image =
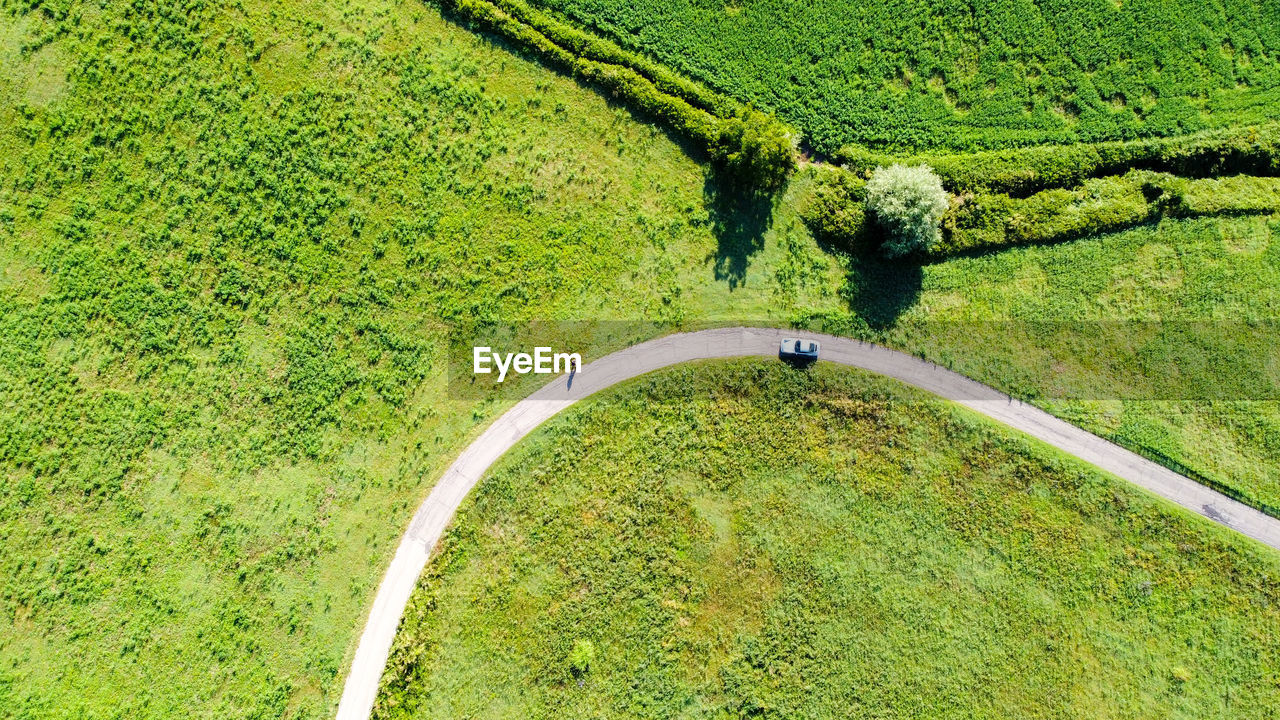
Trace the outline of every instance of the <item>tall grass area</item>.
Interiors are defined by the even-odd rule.
[[[814,148],[827,154],[853,144],[900,151],[938,149],[966,151],[1050,143],[1089,142],[1186,133],[1206,128],[1276,119],[1280,98],[1280,9],[1272,2],[1233,0],[1210,5],[1192,0],[973,3],[915,0],[907,3],[762,0],[705,3],[692,0],[537,0],[539,4],[655,57],[659,61],[740,99],[775,113],[800,128]]]
[[[378,718],[761,718],[1266,717],[1280,702],[1275,670],[1280,663],[1280,555],[957,409],[885,380],[821,364],[805,374],[766,360],[684,366],[642,378],[575,407],[511,452],[476,489],[417,588],[398,638],[376,713]]]
[[[724,219],[708,204],[716,189],[682,147],[597,94],[456,26],[416,0],[325,3],[189,2],[72,3],[4,2],[0,17],[0,534],[0,716],[21,718],[326,717],[332,710],[371,597],[407,518],[469,433],[531,384],[507,382],[507,394],[462,400],[446,388],[445,328],[460,321],[578,318],[630,320],[646,335],[690,318],[737,311],[759,316],[804,300],[803,280],[774,284],[766,261],[727,277],[716,270],[735,256],[719,242]],[[637,338],[599,336],[572,349],[591,355]]]

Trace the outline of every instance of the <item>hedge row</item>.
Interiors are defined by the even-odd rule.
[[[631,68],[658,88],[663,93],[677,97],[698,108],[720,117],[726,117],[743,114],[744,106],[733,99],[715,92],[654,62],[643,56],[626,50],[608,41],[552,17],[518,0],[489,0],[498,8],[520,22],[536,30],[553,42],[577,56],[603,63]]]
[[[1091,178],[1122,174],[1131,170],[1146,170],[1170,173],[1188,177],[1207,177],[1231,174],[1266,176],[1280,175],[1280,124],[1273,124],[1207,132],[1180,137],[1086,144],[1039,146],[1013,150],[989,151],[957,155],[922,155],[906,159],[859,149],[842,150],[835,159],[859,175],[894,163],[931,165],[952,193],[997,192],[1019,197],[1054,188],[1074,187]]]
[[[701,144],[713,160],[737,179],[762,189],[776,189],[796,166],[794,132],[772,116],[757,112],[684,79],[641,57],[534,10],[516,0],[441,0],[443,6],[462,18],[500,36],[561,69],[607,90],[612,96],[665,123]]]
[[[943,257],[960,253],[1022,245],[1051,243],[1125,229],[1163,217],[1250,214],[1280,212],[1280,178],[1243,176],[1205,179],[1191,179],[1153,171],[1135,170],[1119,176],[1089,179],[1076,189],[1049,189],[1021,199],[1004,193],[968,193],[954,197],[952,206],[943,220],[943,242],[930,256]],[[866,220],[861,178],[847,171],[828,168],[815,170],[815,183],[801,207],[804,219],[819,240],[852,251],[874,251],[880,240],[878,231]]]
[[[1080,189],[1050,189],[1020,200],[1001,193],[959,197],[945,221],[944,241],[937,253],[943,255],[979,249],[1051,242],[1128,228],[1149,220],[1156,209],[1143,192],[1143,185],[1126,176],[1089,180]]]
[[[1192,179],[1138,169],[1121,176],[1087,180],[1079,189],[1049,189],[1021,199],[1000,193],[959,196],[944,223],[944,241],[937,255],[1018,245],[1058,242],[1123,229],[1160,218],[1280,212],[1280,178],[1239,176],[1216,179]]]

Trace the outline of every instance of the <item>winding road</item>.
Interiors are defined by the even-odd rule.
[[[1029,435],[1172,502],[1280,551],[1280,521],[1044,412],[961,375],[919,358],[869,343],[839,337],[770,328],[726,328],[672,335],[645,342],[595,360],[573,376],[561,376],[520,402],[496,420],[451,465],[416,512],[381,583],[354,658],[337,713],[338,720],[364,720],[369,717],[398,624],[414,586],[431,553],[462,501],[495,461],[533,429],[573,403],[617,383],[658,369],[693,360],[752,356],[775,357],[782,337],[812,338],[822,342],[822,359],[890,377],[958,404]]]

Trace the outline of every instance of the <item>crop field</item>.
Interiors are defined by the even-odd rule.
[[[0,589],[0,717],[324,717],[330,713],[369,601],[406,518],[468,434],[530,385],[508,382],[507,394],[464,401],[448,392],[443,359],[446,327],[461,320],[624,319],[655,332],[685,318],[738,312],[762,318],[808,300],[815,265],[771,246],[745,265],[728,221],[713,211],[704,170],[663,134],[572,82],[442,20],[432,7],[406,2],[212,3],[5,4],[0,13]],[[603,336],[582,344],[585,353],[634,339]],[[831,277],[812,291],[838,304]],[[804,229],[774,228],[784,238]]]
[[[1087,142],[1173,134],[1280,117],[1280,5],[1261,0],[1230,0],[1209,4],[1189,0],[973,3],[914,0],[910,2],[749,0],[720,3],[685,0],[537,0],[540,4],[744,101],[775,113],[799,127],[815,150],[828,154],[853,144],[899,151],[934,149],[969,150],[1049,143]]]
[[[416,591],[397,642],[376,718],[785,717],[789,718],[1266,717],[1279,703],[1280,560],[1259,547],[952,407],[862,373],[819,366],[804,374],[764,360],[682,366],[637,380],[575,407],[513,450],[476,489]]]

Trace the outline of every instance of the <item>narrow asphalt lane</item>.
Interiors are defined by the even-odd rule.
[[[878,373],[950,400],[1040,440],[1165,499],[1280,551],[1280,521],[1044,412],[950,370],[906,354],[861,341],[811,333],[767,328],[727,328],[672,335],[639,344],[591,362],[573,377],[562,376],[530,395],[500,417],[460,454],[416,512],[381,583],[355,655],[338,710],[338,720],[364,720],[369,717],[397,627],[412,590],[433,549],[462,501],[496,460],[533,429],[574,402],[617,383],[675,364],[694,360],[750,356],[775,357],[782,337],[812,338],[822,342],[822,360]]]

